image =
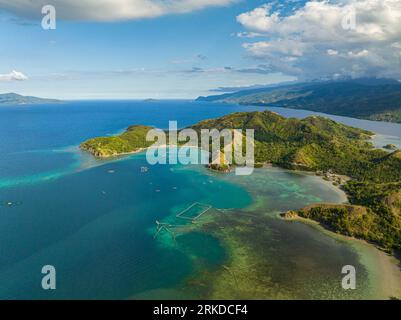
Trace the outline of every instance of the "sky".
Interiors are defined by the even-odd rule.
[[[223,92],[245,87],[283,82],[350,77],[385,77],[401,79],[401,0],[169,0],[34,0],[0,0],[0,93],[13,92],[25,95],[64,99],[115,99],[178,98],[191,99],[201,95],[209,95],[216,91]],[[42,29],[42,8],[46,5],[53,5],[56,11],[56,30]]]

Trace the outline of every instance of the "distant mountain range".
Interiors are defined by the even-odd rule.
[[[302,109],[331,114],[366,119],[382,121],[397,122],[401,123],[401,82],[396,80],[388,79],[362,78],[364,79],[359,79],[332,81],[310,82],[305,83],[285,84],[281,86],[266,87],[254,89],[237,91],[237,92],[198,98],[197,101],[209,101],[278,107],[282,107],[296,109]]]
[[[35,104],[56,103],[58,103],[62,102],[60,100],[50,99],[46,99],[35,97],[28,96],[24,96],[14,93],[7,93],[5,94],[0,94],[0,105],[14,105]]]

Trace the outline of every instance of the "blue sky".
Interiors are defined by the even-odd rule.
[[[71,99],[90,98],[192,98],[202,94],[209,94],[206,90],[222,86],[226,87],[268,83],[289,79],[279,74],[271,75],[246,73],[218,72],[223,68],[245,68],[257,66],[259,62],[249,58],[241,47],[242,40],[234,35],[242,29],[236,21],[237,15],[260,4],[265,1],[242,1],[237,4],[182,14],[173,14],[160,17],[121,22],[83,22],[57,21],[57,30],[43,30],[40,25],[40,21],[22,19],[3,14],[0,24],[0,37],[2,44],[0,51],[0,73],[6,73],[17,69],[29,78],[25,81],[0,82],[0,92],[15,91],[22,94]]]
[[[388,35],[387,45],[395,50],[389,52],[378,51],[371,54],[378,45],[363,40],[364,30],[354,31],[362,40],[353,42],[329,38],[340,25],[327,26],[322,18],[322,27],[315,21],[306,23],[316,14],[327,14],[330,21],[341,20],[338,9],[345,10],[345,6],[334,1],[332,5],[325,4],[308,6],[308,2],[303,0],[268,1],[264,0],[197,0],[181,0],[185,8],[174,7],[175,0],[172,7],[152,8],[138,16],[133,6],[160,2],[156,0],[118,0],[121,6],[126,6],[132,11],[93,7],[93,0],[65,0],[43,1],[55,5],[57,12],[57,30],[45,30],[41,29],[40,1],[35,8],[28,0],[0,1],[0,92],[16,92],[22,94],[66,99],[189,98],[210,94],[209,90],[220,87],[237,87],[280,82],[310,77],[337,76],[347,69],[351,69],[354,75],[377,75],[390,71],[376,57],[394,56],[399,43],[394,40],[398,35]],[[300,36],[314,28],[322,32],[320,41]],[[374,2],[379,6],[379,0],[344,0],[343,3],[362,2]],[[300,16],[307,17],[298,25],[293,25]],[[78,4],[87,3],[87,11],[82,11]],[[341,37],[347,37],[347,33],[340,31]],[[284,18],[293,16],[291,20]]]

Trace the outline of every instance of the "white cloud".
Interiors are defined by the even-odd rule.
[[[366,50],[362,50],[358,52],[354,52],[352,51],[348,52],[348,54],[351,58],[352,57],[356,58],[365,57],[369,55],[369,51],[365,49]]]
[[[53,5],[56,9],[57,17],[62,19],[71,20],[109,21],[126,20],[157,17],[168,14],[179,13],[185,13],[206,8],[208,7],[228,5],[238,0],[139,0],[45,0],[12,0],[0,0],[0,10],[3,9],[20,16],[31,17],[38,17],[41,13],[41,8],[45,5]]]
[[[267,61],[273,69],[302,77],[314,78],[340,76],[378,76],[397,77],[401,76],[400,48],[401,30],[401,0],[323,0],[310,0],[303,6],[296,9],[285,15],[271,4],[267,4],[238,16],[237,21],[249,32],[262,33],[265,38],[261,41],[244,43],[244,47],[250,55]],[[355,28],[344,28],[344,19],[349,18],[351,12],[355,13]]]
[[[251,11],[242,14],[237,17],[237,21],[241,23],[245,27],[256,31],[263,32],[272,31],[273,26],[279,22],[279,12],[271,12],[273,7],[269,4],[266,4]]]
[[[23,81],[28,79],[28,77],[21,72],[19,72],[14,70],[7,74],[0,74],[0,81]]]
[[[338,55],[338,51],[337,50],[329,49],[328,48],[327,53],[329,55],[333,55],[331,56],[335,55]]]
[[[396,42],[391,45],[392,47],[397,49],[401,49],[401,42]]]

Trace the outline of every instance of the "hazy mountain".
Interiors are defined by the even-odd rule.
[[[283,107],[297,109],[303,109],[337,115],[376,120],[397,122],[401,122],[401,82],[396,80],[388,79],[362,78],[364,79],[359,79],[332,81],[313,82],[290,84],[275,87],[246,90],[214,96],[204,97],[199,97],[197,101],[213,101],[244,104]]]

